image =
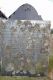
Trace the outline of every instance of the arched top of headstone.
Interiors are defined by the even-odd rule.
[[[10,16],[9,15],[9,19],[13,19],[24,20],[42,20],[42,17],[39,15],[38,14],[34,7],[27,3],[22,5]]]

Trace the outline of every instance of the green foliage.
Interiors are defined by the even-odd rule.
[[[49,59],[49,66],[48,67],[49,71],[53,69],[53,56],[50,56]]]
[[[53,29],[51,29],[51,34],[53,34]]]

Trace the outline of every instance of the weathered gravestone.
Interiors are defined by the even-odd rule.
[[[44,21],[28,20],[0,20],[0,29],[1,27],[0,32],[0,56],[2,57],[3,67],[4,65],[5,69],[9,69],[7,68],[8,66],[8,64],[12,64],[11,66],[15,67],[12,69],[17,70],[24,70],[34,72],[46,72],[47,74],[48,62],[48,56],[50,52],[50,21]]]

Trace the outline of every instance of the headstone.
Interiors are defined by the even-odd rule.
[[[22,5],[15,11],[15,12],[10,15],[8,19],[17,20],[43,20],[41,16],[42,15],[39,15],[35,8],[31,5],[27,3]]]
[[[20,69],[24,70],[29,71],[33,70],[31,71],[35,70],[35,72],[47,72],[48,68],[48,56],[50,52],[50,21],[44,21],[28,20],[6,20],[6,21],[1,19],[0,22],[1,26],[0,27],[3,25],[3,24],[1,24],[2,21],[4,23],[5,27],[1,29],[3,29],[3,33],[0,28],[0,32],[2,32],[3,35],[0,34],[0,35],[2,39],[0,42],[0,43],[2,42],[1,46],[0,44],[1,49],[0,50],[2,51],[3,57],[2,55],[3,59],[3,66],[7,67],[8,62],[10,65],[10,63],[14,65],[14,69],[17,70],[22,70]],[[0,53],[1,55],[1,51]]]

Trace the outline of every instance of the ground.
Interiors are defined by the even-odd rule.
[[[44,77],[40,78],[42,77],[37,77],[39,78],[35,77],[37,78],[31,77],[19,77],[21,76],[15,77],[17,76],[12,77],[2,76],[0,76],[0,80],[50,80],[48,78]]]

